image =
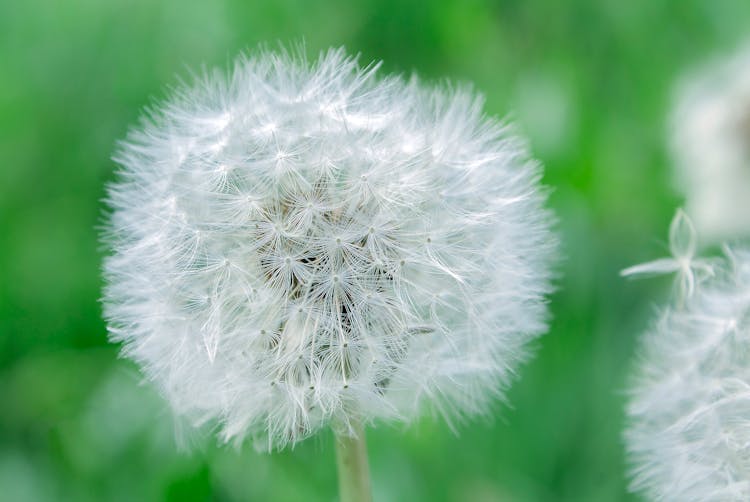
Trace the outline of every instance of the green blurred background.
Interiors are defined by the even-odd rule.
[[[382,58],[385,71],[472,82],[486,95],[488,113],[513,118],[529,138],[535,155],[544,163],[566,255],[558,292],[552,299],[554,322],[508,397],[513,407],[497,407],[495,420],[469,423],[455,436],[444,423],[428,418],[412,427],[381,425],[368,433],[376,501],[595,501],[628,500],[621,435],[625,385],[639,334],[669,287],[669,279],[639,283],[625,282],[616,275],[625,266],[664,255],[667,225],[680,200],[671,183],[665,124],[675,77],[709,57],[732,50],[750,30],[750,2],[725,0],[419,1],[314,1],[305,0],[188,2],[184,0],[30,0],[0,4],[0,501],[155,501],[336,500],[336,480],[331,436],[325,432],[290,451],[269,455],[217,446],[213,438],[191,439],[190,452],[181,451],[168,409],[130,363],[117,359],[118,348],[108,345],[99,305],[101,252],[96,241],[105,183],[112,178],[111,151],[146,104],[191,68],[226,64],[240,51],[264,42],[305,42],[310,55],[330,46],[344,45],[364,62]]]

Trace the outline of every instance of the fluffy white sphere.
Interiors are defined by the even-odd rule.
[[[672,130],[671,142],[677,177],[686,197],[686,210],[696,224],[699,235],[709,243],[750,235],[750,44],[727,59],[717,61],[687,76],[678,86],[676,103],[671,122]]]
[[[730,251],[725,265],[717,269],[715,277],[699,285],[684,306],[666,309],[644,340],[643,353],[628,408],[629,425],[625,437],[632,464],[632,489],[645,493],[651,500],[678,501],[750,501],[750,251]]]
[[[434,88],[398,78],[376,78],[376,66],[361,68],[341,50],[331,50],[312,64],[300,56],[268,52],[237,60],[228,75],[216,70],[176,90],[166,102],[154,108],[121,146],[116,158],[121,167],[118,180],[109,187],[110,218],[105,239],[112,252],[103,265],[107,284],[104,301],[112,341],[124,342],[124,354],[138,362],[178,412],[198,423],[219,423],[223,440],[253,439],[256,445],[270,449],[296,442],[329,423],[346,432],[352,420],[411,419],[428,405],[450,419],[482,412],[506,388],[527,353],[527,343],[545,330],[545,295],[550,289],[550,261],[555,245],[539,181],[540,167],[528,157],[523,142],[509,133],[506,126],[482,115],[480,99],[465,89]]]

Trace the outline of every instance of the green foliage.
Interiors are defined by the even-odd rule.
[[[172,419],[164,404],[107,342],[99,304],[101,251],[96,241],[104,183],[112,177],[114,145],[146,105],[191,68],[227,64],[235,54],[263,42],[287,44],[304,40],[310,55],[331,45],[362,53],[362,60],[383,59],[386,71],[471,82],[486,95],[488,113],[510,116],[530,139],[534,153],[546,166],[545,183],[555,188],[550,202],[559,215],[566,256],[553,305],[553,326],[510,394],[511,407],[499,407],[495,420],[461,425],[456,437],[444,423],[429,419],[406,431],[382,425],[368,433],[376,500],[569,501],[628,500],[621,440],[624,389],[637,335],[646,325],[652,299],[664,298],[668,281],[631,284],[619,279],[619,269],[660,255],[669,220],[680,201],[672,186],[665,146],[665,121],[675,77],[704,59],[734,48],[750,20],[750,3],[646,0],[623,2],[590,0],[470,1],[223,1],[196,3],[177,1],[34,0],[0,3],[0,387],[0,499],[17,501],[284,500],[333,500],[336,488],[332,438],[325,433],[293,450],[271,456],[216,446],[210,436],[195,440],[191,454],[177,450]]]

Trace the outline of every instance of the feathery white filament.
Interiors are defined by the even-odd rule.
[[[229,75],[216,71],[179,90],[165,103],[155,108],[120,148],[116,158],[123,168],[108,193],[112,213],[105,238],[113,252],[105,261],[105,308],[112,340],[124,342],[124,353],[138,362],[178,412],[198,422],[219,422],[224,440],[252,437],[258,446],[273,448],[296,442],[332,421],[345,429],[350,420],[411,419],[428,404],[449,418],[481,412],[508,384],[527,352],[525,344],[545,330],[544,294],[549,291],[549,264],[555,244],[539,184],[539,166],[528,158],[523,143],[508,133],[507,127],[482,116],[480,99],[465,90],[434,89],[396,78],[376,78],[376,66],[361,68],[341,50],[331,50],[313,64],[290,54],[265,53],[238,59]]]
[[[643,351],[627,412],[630,423],[625,436],[632,465],[632,488],[649,496],[651,500],[680,501],[750,501],[750,250],[727,250],[728,258],[713,278],[700,284],[684,306],[667,308],[644,339]]]

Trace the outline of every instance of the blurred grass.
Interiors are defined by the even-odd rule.
[[[104,183],[112,177],[112,148],[145,105],[190,68],[226,64],[235,54],[263,42],[305,42],[310,53],[342,44],[366,61],[383,59],[385,72],[418,73],[425,78],[470,81],[487,96],[487,112],[514,119],[530,139],[534,153],[546,165],[545,182],[555,189],[550,202],[559,215],[566,256],[558,293],[551,299],[555,322],[509,395],[512,409],[498,407],[496,421],[467,424],[454,436],[443,422],[427,419],[411,429],[381,425],[369,435],[376,500],[628,501],[620,436],[626,378],[638,333],[646,326],[653,303],[664,296],[667,280],[628,284],[616,275],[622,267],[661,255],[668,222],[680,199],[672,188],[664,142],[671,85],[682,71],[741,42],[750,23],[748,2],[640,0],[631,2],[585,0],[473,1],[320,1],[284,0],[260,2],[32,0],[0,3],[0,451],[0,501],[334,500],[336,487],[331,438],[326,432],[292,450],[271,456],[217,447],[207,438],[190,455],[177,450],[172,421],[164,404],[107,342],[98,302],[100,253],[96,234]]]

